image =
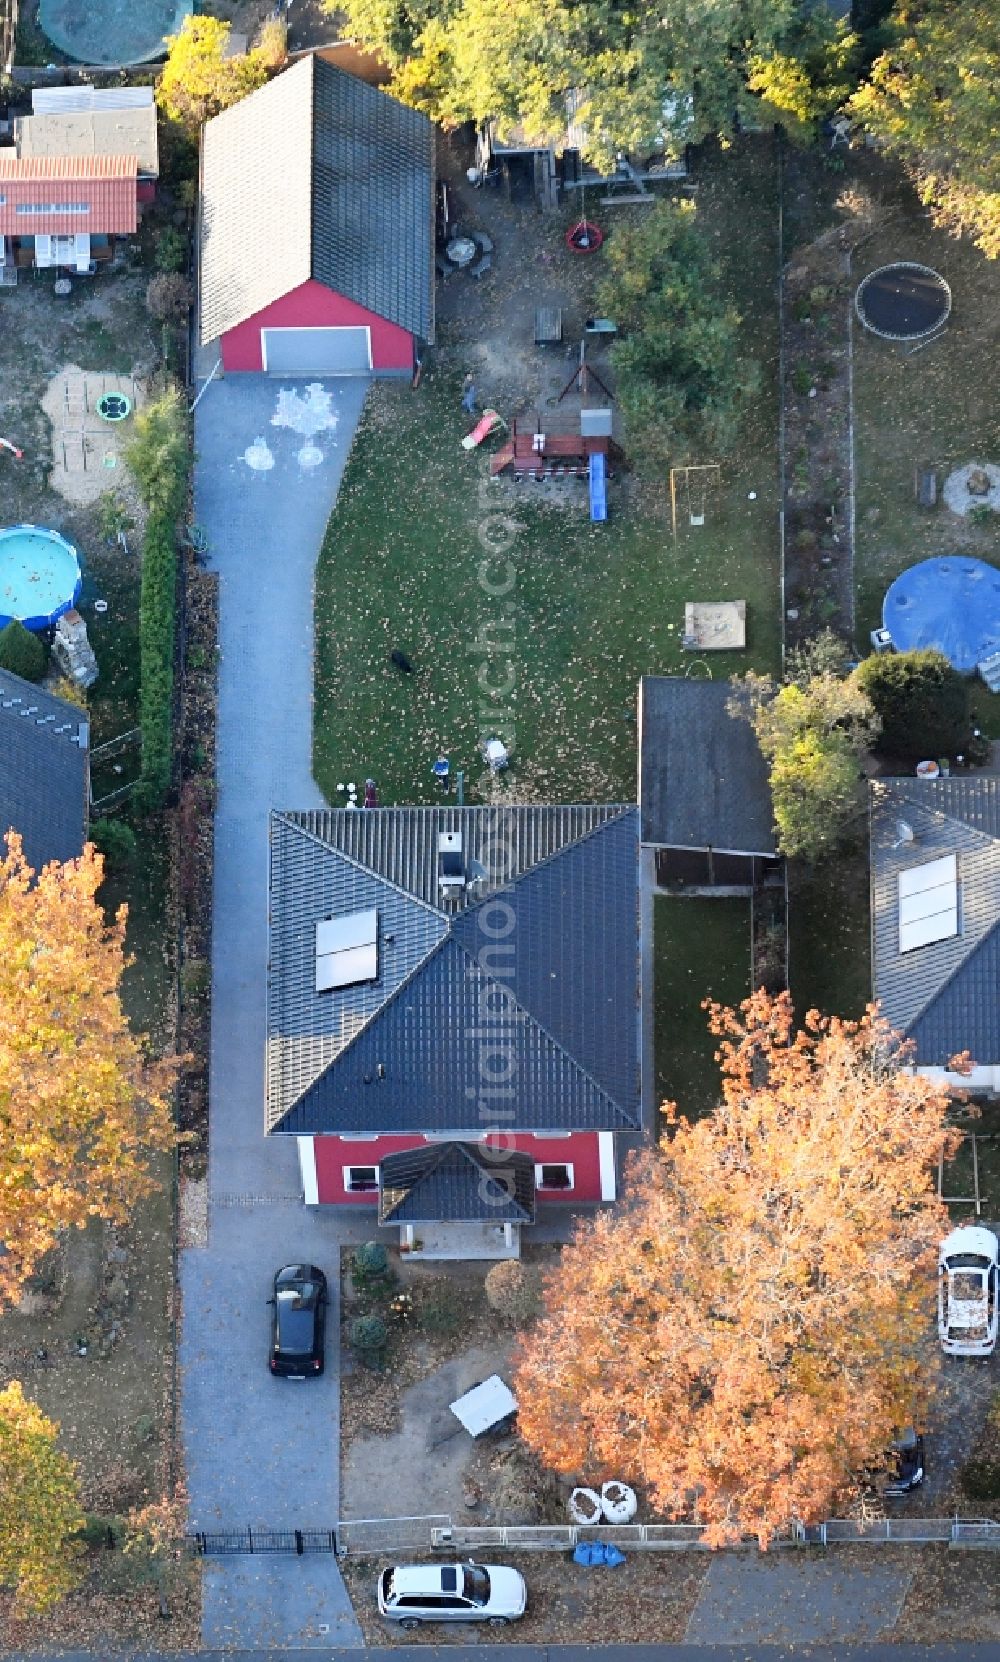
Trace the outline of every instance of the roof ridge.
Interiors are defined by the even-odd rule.
[[[637,811],[636,805],[628,803],[605,804],[566,804],[557,806],[574,807],[589,807],[614,810],[592,827],[540,858],[513,877],[482,895],[454,915],[454,923],[474,915],[499,896],[512,893],[526,880],[619,822],[628,813]],[[548,806],[532,804],[515,804],[515,808],[532,808]],[[483,807],[493,806],[484,803]]]
[[[305,826],[292,817],[300,810],[285,810],[271,809],[271,820],[278,819],[309,840],[329,855],[338,857],[357,870],[383,883],[390,889],[432,916],[442,920],[450,929],[451,919],[443,910],[430,904],[412,890],[400,884],[373,866],[326,840],[316,832]],[[319,810],[305,810],[305,812],[343,812],[348,811],[327,808]]]
[[[456,939],[454,944],[485,978],[491,983],[502,987],[509,1001],[508,1011],[511,1005],[523,1013],[534,1029],[545,1037],[562,1057],[566,1058],[577,1073],[624,1119],[629,1118],[621,1106],[609,1092],[594,1076],[565,1046],[535,1014],[516,998],[508,986],[490,972],[483,969],[474,956],[462,942]],[[641,1122],[636,1121],[636,1129]]]

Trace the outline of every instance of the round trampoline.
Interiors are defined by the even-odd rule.
[[[913,566],[899,576],[887,591],[883,605],[883,624],[898,651],[932,648],[941,651],[958,671],[971,675],[978,664],[1000,650],[1000,571],[982,560],[962,556],[930,558]]]
[[[76,603],[83,585],[77,550],[55,531],[27,523],[0,530],[0,628],[16,619],[33,631],[45,630]]]
[[[856,291],[855,306],[858,318],[865,327],[881,338],[893,341],[916,341],[933,334],[945,323],[951,311],[952,299],[950,287],[942,276],[931,268],[911,262],[897,262],[876,269],[865,277]]]
[[[121,422],[127,418],[131,412],[131,401],[125,394],[114,392],[106,392],[98,399],[96,407],[98,416],[103,420],[109,423]]]

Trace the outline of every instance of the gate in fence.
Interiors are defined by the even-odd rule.
[[[301,1555],[316,1553],[334,1553],[337,1548],[336,1534],[334,1530],[298,1529],[280,1531],[248,1528],[237,1530],[209,1531],[192,1532],[187,1538],[199,1556],[217,1556],[271,1554]]]

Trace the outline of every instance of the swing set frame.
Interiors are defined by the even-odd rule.
[[[677,526],[678,480],[682,481],[684,486],[689,489],[692,475],[704,476],[713,474],[715,486],[721,486],[721,464],[694,464],[672,467],[669,474],[672,532],[675,544],[677,539]],[[704,514],[697,516],[691,515],[689,510],[689,516],[691,525],[704,525]],[[703,482],[708,485],[707,477]]]

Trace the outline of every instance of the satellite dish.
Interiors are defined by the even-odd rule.
[[[912,826],[905,820],[901,819],[896,822],[896,840],[892,847],[897,848],[915,842],[915,833]]]

